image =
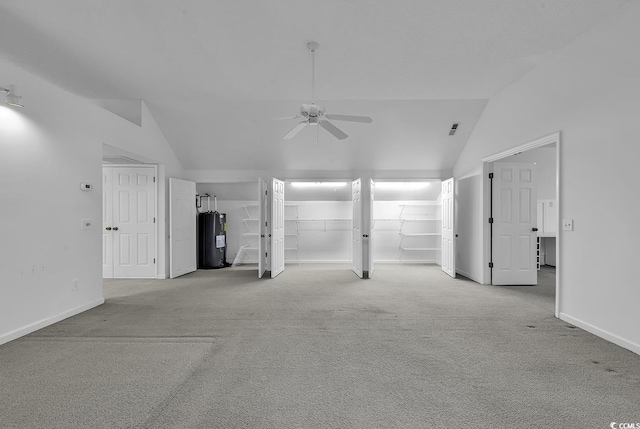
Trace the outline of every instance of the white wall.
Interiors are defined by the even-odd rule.
[[[0,105],[0,218],[2,224],[0,254],[0,344],[102,303],[101,172],[103,143],[140,153],[163,163],[160,169],[181,176],[182,170],[145,107],[143,114],[143,128],[139,127],[40,79],[0,58],[1,85],[16,84],[23,98],[25,108],[19,110]],[[91,230],[80,230],[80,219],[93,219],[95,227]],[[80,190],[80,182],[93,183],[94,190],[86,193]],[[75,279],[78,285],[78,291],[71,291]],[[160,200],[164,201],[164,189],[161,189]]]
[[[483,266],[482,254],[484,246],[482,236],[478,231],[482,231],[485,220],[482,204],[482,179],[480,175],[472,175],[467,177],[456,179],[455,188],[455,232],[458,236],[456,240],[456,272],[479,283],[483,283]]]
[[[455,177],[478,176],[482,170],[481,158],[561,130],[560,163],[561,175],[560,198],[560,218],[574,218],[574,231],[561,233],[561,247],[559,257],[560,303],[560,317],[594,333],[640,353],[640,314],[637,310],[640,294],[635,273],[631,268],[640,254],[640,233],[634,226],[640,215],[640,202],[635,198],[637,183],[638,136],[640,132],[640,56],[629,54],[637,51],[637,42],[640,38],[640,2],[629,2],[603,22],[584,33],[524,77],[507,88],[491,100],[454,169]],[[475,247],[458,246],[473,279],[483,279],[482,253]],[[474,243],[483,240],[483,217],[458,219],[458,230],[465,229]],[[472,194],[483,195],[483,178],[470,179],[469,185],[459,197]],[[476,200],[469,210],[475,213],[483,213]],[[593,252],[594,242],[609,252]]]

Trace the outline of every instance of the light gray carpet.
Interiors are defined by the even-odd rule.
[[[640,357],[553,317],[553,297],[547,288],[482,286],[464,279],[452,280],[434,266],[381,266],[370,280],[359,280],[345,267],[291,266],[275,280],[257,280],[255,269],[239,268],[197,272],[172,281],[105,281],[106,304],[0,347],[0,428],[499,428],[608,428],[611,422],[640,422]]]

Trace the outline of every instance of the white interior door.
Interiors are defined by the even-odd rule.
[[[108,167],[103,167],[103,276],[119,278],[153,278],[157,277],[156,260],[156,198],[155,167],[134,166],[122,167]]]
[[[112,230],[113,224],[113,168],[104,167],[102,171],[102,186],[103,190],[102,199],[102,221],[103,243],[103,278],[112,278],[114,274],[113,263],[113,234]]]
[[[196,225],[197,215],[195,203],[196,195],[196,186],[195,182],[169,178],[169,203],[170,214],[169,218],[170,240],[170,278],[174,278],[197,270],[197,258]]]
[[[535,170],[533,163],[496,163],[494,165],[493,194],[493,221],[492,254],[493,265],[492,274],[492,284],[497,285],[526,285],[537,284],[536,248],[537,206],[537,194]]]
[[[373,275],[374,268],[373,253],[373,237],[374,215],[374,189],[375,185],[373,179],[370,179],[370,198],[368,206],[369,219],[368,230],[368,247],[367,251],[368,267],[368,276],[370,279]]]
[[[352,269],[361,279],[363,276],[363,254],[362,231],[362,216],[361,179],[357,179],[352,182],[352,200],[353,204],[352,235]]]
[[[272,181],[272,215],[270,224],[271,236],[271,278],[275,277],[284,271],[285,247],[284,211],[284,182],[274,178]]]
[[[455,269],[455,249],[454,196],[454,179],[451,178],[442,182],[442,245],[441,249],[442,255],[442,270],[451,277],[455,278],[456,274]]]
[[[268,258],[267,254],[268,250],[267,244],[268,228],[268,189],[266,181],[262,179],[258,179],[258,193],[259,191],[258,200],[259,210],[258,231],[259,235],[258,242],[258,278],[262,278],[267,270],[268,264]]]

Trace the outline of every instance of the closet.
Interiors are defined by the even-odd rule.
[[[342,263],[347,264],[351,262],[352,242],[352,228],[353,206],[351,198],[351,180],[342,181],[316,182],[289,181],[285,183],[285,263]]]
[[[405,182],[393,181],[375,181],[374,186],[374,191],[372,235],[372,251],[374,263],[425,264],[441,264],[442,218],[441,182],[437,181],[411,181]]]
[[[196,191],[198,195],[209,195],[212,203],[216,198],[218,213],[225,214],[226,224],[226,262],[235,265],[258,264],[259,217],[258,194],[257,182],[227,183],[196,183]],[[208,208],[204,206],[198,210],[202,211]]]

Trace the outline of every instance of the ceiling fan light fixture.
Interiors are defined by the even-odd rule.
[[[312,87],[311,96],[311,103],[302,104],[299,115],[292,117],[278,119],[292,119],[305,118],[284,135],[282,139],[289,140],[293,138],[307,125],[316,126],[316,141],[318,141],[318,126],[324,129],[340,141],[345,139],[349,136],[328,120],[332,120],[366,123],[371,123],[372,119],[369,117],[348,115],[338,115],[326,114],[325,107],[315,104],[315,55],[319,47],[318,42],[308,42],[307,47],[311,54],[312,64],[312,77],[311,81]]]

